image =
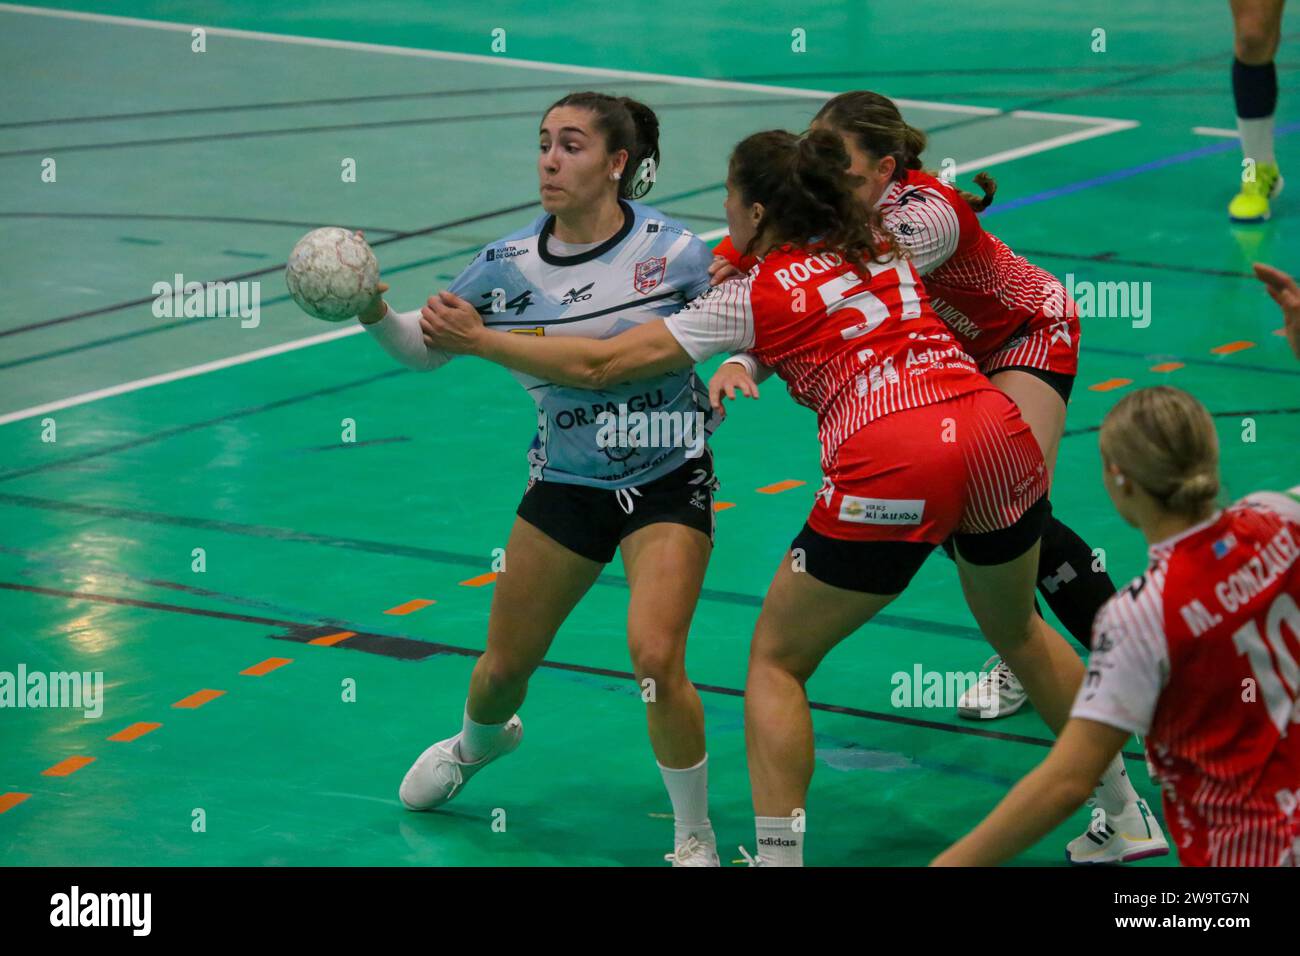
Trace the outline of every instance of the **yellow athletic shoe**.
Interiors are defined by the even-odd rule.
[[[1256,166],[1256,178],[1254,182],[1243,182],[1241,192],[1231,200],[1229,207],[1229,217],[1231,221],[1242,223],[1257,223],[1267,221],[1270,217],[1270,200],[1280,194],[1284,185],[1284,181],[1276,163],[1266,164],[1261,163]]]

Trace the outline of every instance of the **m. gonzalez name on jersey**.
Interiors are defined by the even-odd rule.
[[[484,247],[451,285],[449,290],[474,305],[490,328],[510,333],[607,338],[646,322],[670,315],[708,289],[712,250],[683,225],[642,204],[620,201],[625,220],[617,233],[605,242],[571,255],[557,254],[552,237],[554,216],[542,214],[528,226]],[[514,375],[536,401],[539,429],[528,453],[531,478],[607,488],[629,487],[655,479],[683,465],[692,449],[682,445],[599,441],[604,411],[617,418],[628,413],[676,413],[679,421],[703,422],[705,436],[714,428],[706,390],[693,371],[685,369],[599,391],[566,387],[516,371]],[[652,440],[663,433],[651,429]]]

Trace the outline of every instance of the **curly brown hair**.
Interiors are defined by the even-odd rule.
[[[865,269],[867,261],[885,261],[902,253],[896,239],[884,224],[878,210],[865,206],[854,193],[865,180],[848,172],[850,158],[839,136],[827,130],[810,131],[800,136],[780,129],[752,134],[735,146],[729,162],[729,180],[746,205],[757,203],[765,207],[758,229],[741,254],[749,255],[760,239],[799,246],[823,245],[839,253],[845,260]]]

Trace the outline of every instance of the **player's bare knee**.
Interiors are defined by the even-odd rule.
[[[1278,41],[1276,33],[1263,21],[1248,20],[1238,25],[1234,46],[1236,58],[1247,65],[1261,65],[1269,62],[1275,57]]]
[[[631,645],[632,667],[638,681],[653,680],[658,688],[670,691],[675,684],[685,680],[684,642],[666,637],[655,639],[642,639]]]

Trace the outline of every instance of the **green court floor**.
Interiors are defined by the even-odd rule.
[[[283,292],[282,265],[295,239],[318,224],[362,227],[375,245],[396,306],[411,309],[453,277],[477,248],[535,215],[535,127],[545,107],[568,90],[592,88],[639,96],[660,113],[664,162],[650,202],[708,236],[719,234],[727,151],[749,131],[806,125],[828,92],[869,87],[903,100],[907,117],[933,134],[927,163],[995,174],[1000,187],[986,224],[1015,249],[1072,282],[1147,282],[1152,319],[1086,318],[1082,362],[1053,494],[1056,511],[1105,554],[1117,582],[1142,570],[1144,543],[1113,514],[1098,479],[1095,425],[1123,390],[1164,381],[1193,390],[1217,416],[1228,497],[1296,484],[1300,369],[1286,349],[1276,308],[1248,274],[1254,260],[1300,269],[1300,205],[1284,194],[1268,227],[1230,228],[1224,210],[1241,168],[1236,140],[1193,130],[1233,127],[1227,3],[1114,2],[1071,13],[1027,0],[1000,0],[958,17],[947,2],[741,6],[549,4],[311,4],[84,2],[75,13],[0,5],[0,60],[9,94],[0,107],[4,296],[0,329],[0,670],[103,672],[103,716],[67,709],[0,709],[0,862],[11,865],[662,865],[672,828],[625,645],[626,580],[615,562],[568,621],[529,689],[523,746],[435,815],[402,811],[396,787],[416,754],[459,727],[467,678],[484,641],[494,549],[503,547],[526,478],[533,403],[502,369],[467,360],[425,377],[397,367],[366,337],[304,317]],[[988,652],[940,555],[889,610],[836,650],[810,684],[818,738],[806,858],[811,865],[921,865],[967,830],[1046,752],[1050,735],[1033,711],[975,726],[946,709],[892,707],[895,672],[977,670]],[[747,644],[766,583],[807,513],[819,474],[814,419],[772,382],[759,402],[735,408],[712,442],[722,485],[716,550],[690,636],[688,667],[705,700],[713,819],[728,863],[754,841],[741,721]],[[155,316],[153,283],[260,280],[261,321]],[[1297,20],[1284,23],[1278,143],[1284,173],[1293,150]],[[1063,845],[1089,822],[1084,809],[1017,862],[1064,866]],[[1158,802],[1140,758],[1128,763],[1139,792]],[[206,26],[206,52],[193,51],[190,24]],[[340,180],[343,160],[356,160],[356,182]],[[804,30],[806,53],[791,52],[793,30]]]

